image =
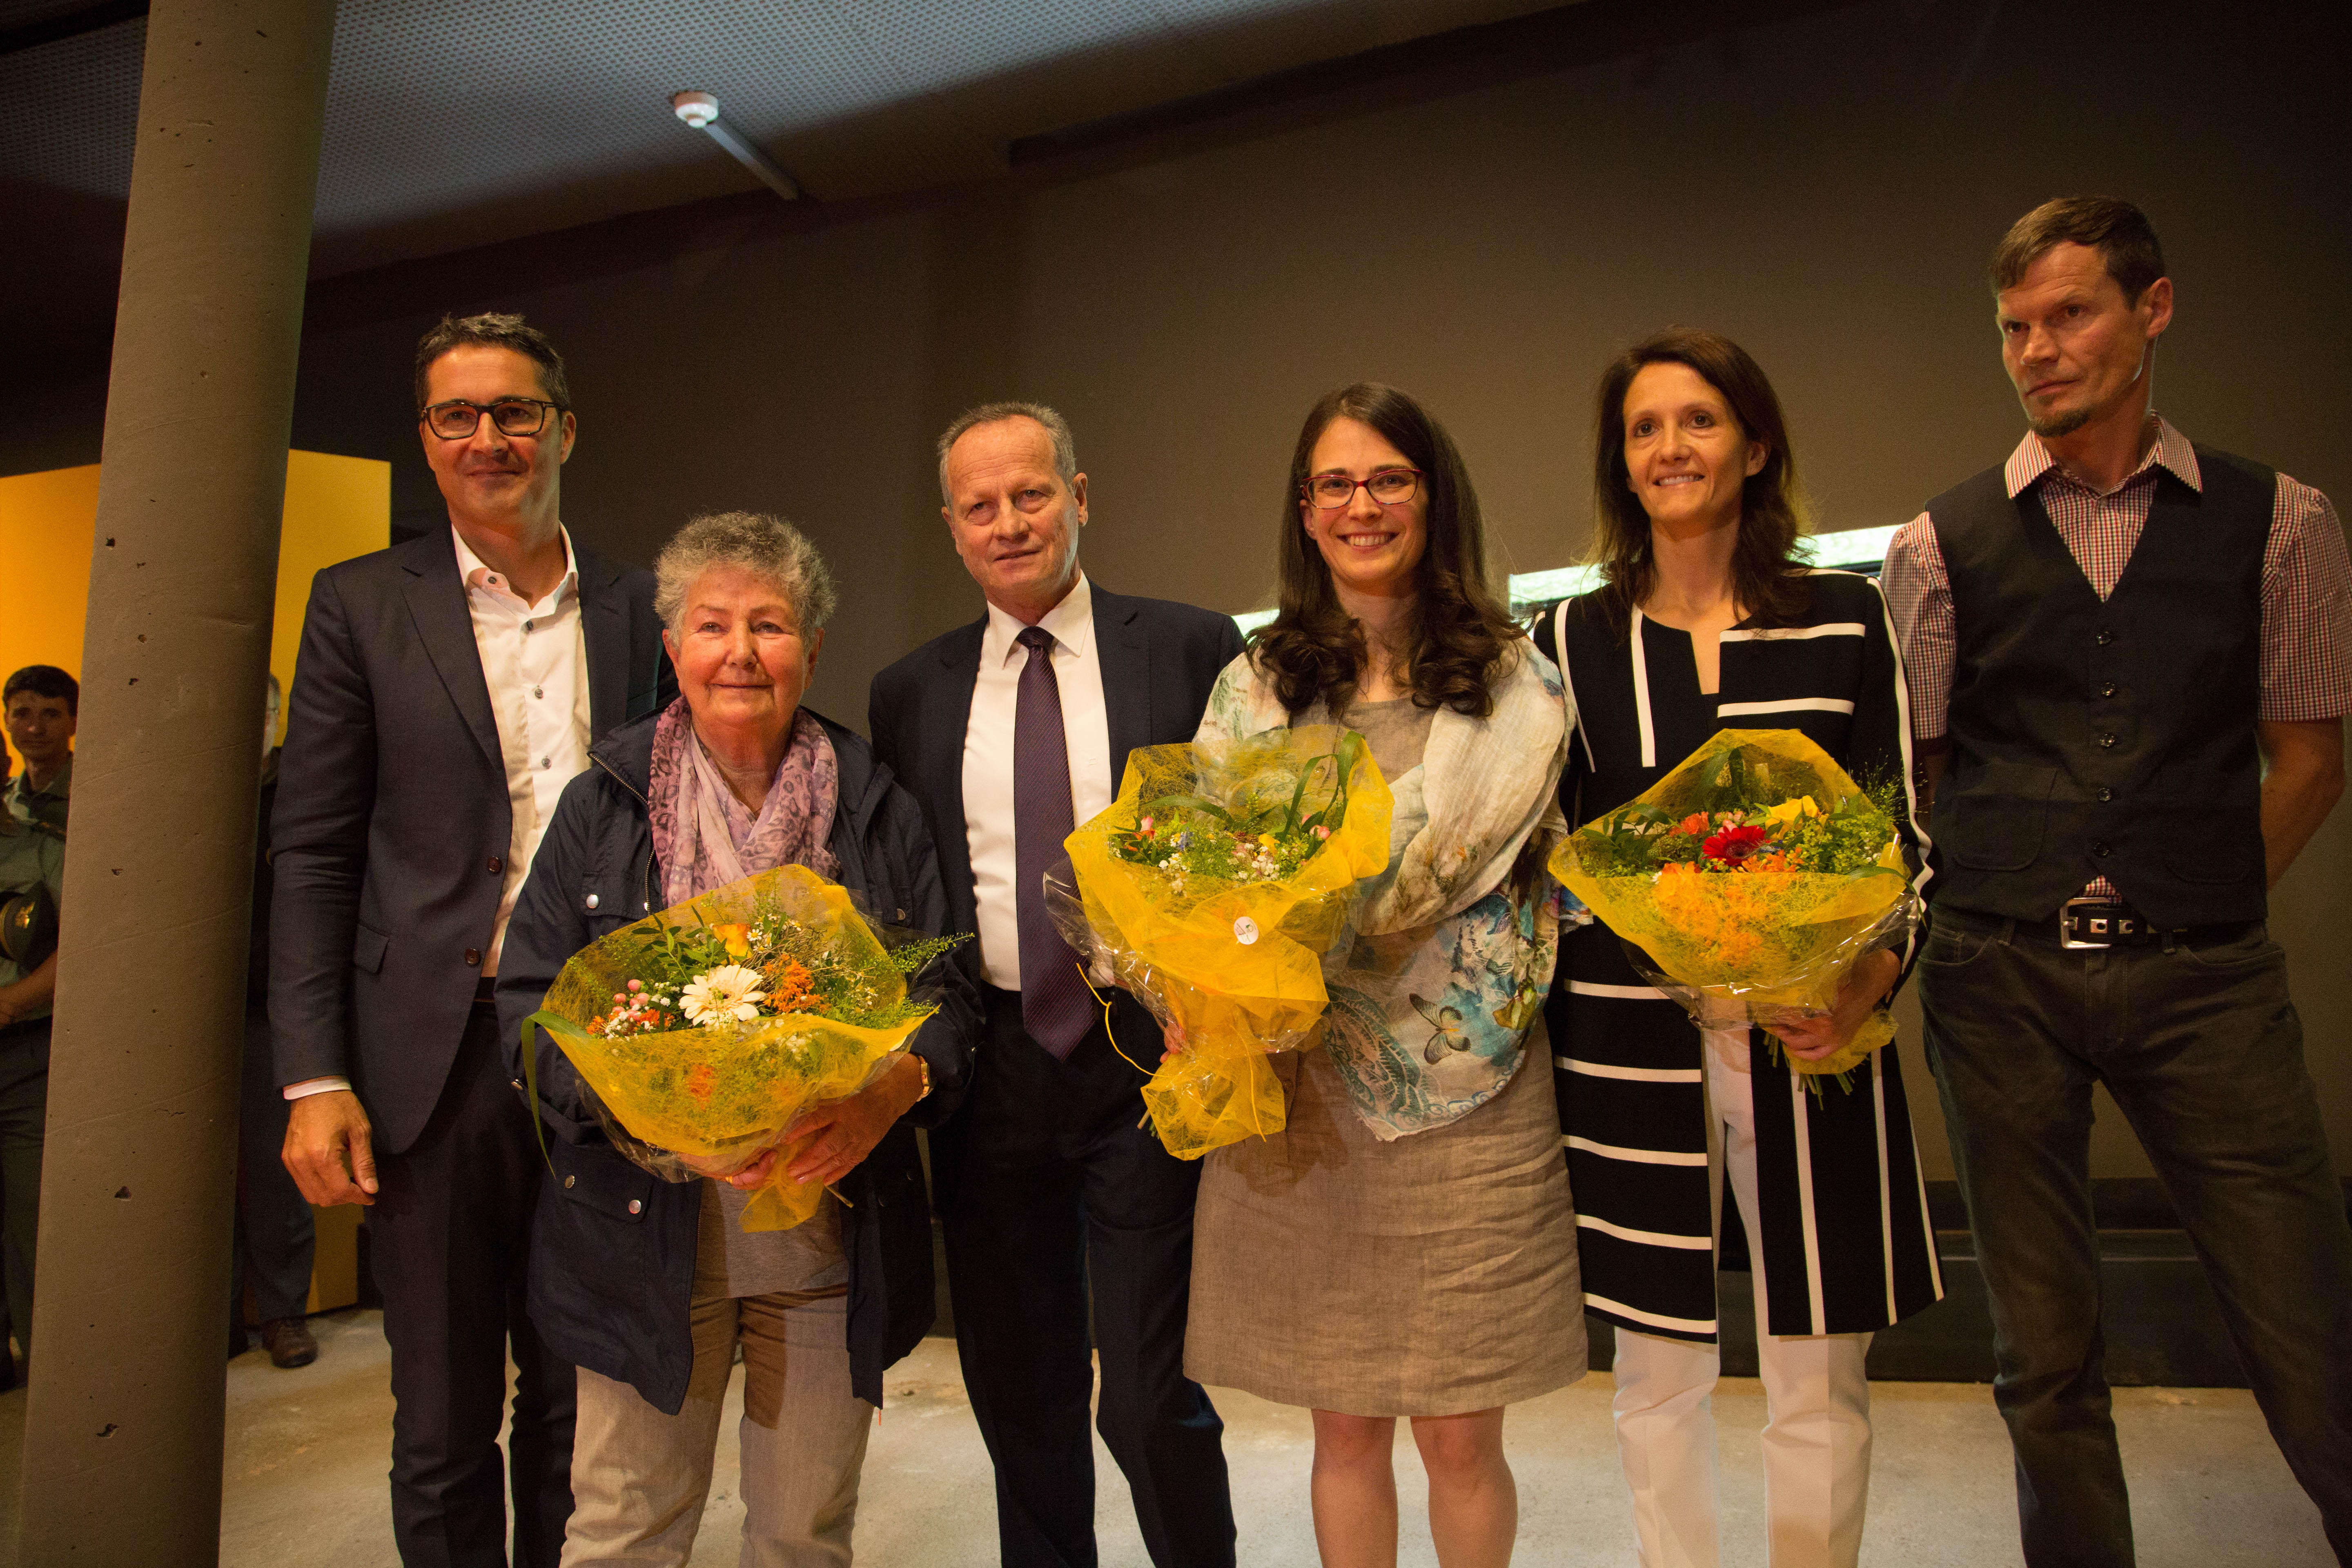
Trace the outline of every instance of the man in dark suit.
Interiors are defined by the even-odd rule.
[[[509,1351],[519,1369],[510,1442],[515,1564],[556,1564],[569,1512],[574,1369],[542,1350],[523,1311],[530,1217],[541,1171],[523,1103],[504,1072],[490,989],[508,917],[562,784],[584,767],[592,739],[666,702],[675,684],[660,646],[651,574],[574,550],[560,519],[560,473],[577,434],[560,355],[517,315],[446,319],[419,344],[415,385],[422,444],[446,504],[452,527],[319,573],[306,613],[274,813],[269,1006],[278,1080],[291,1104],[283,1159],[310,1203],[372,1205],[367,1231],[393,1357],[393,1522],[409,1568],[507,1563],[507,1518],[499,1444]]]
[[[1077,565],[1087,490],[1066,422],[1037,405],[989,404],[958,418],[939,443],[943,509],[958,552],[988,601],[982,618],[932,641],[879,674],[872,688],[868,722],[876,752],[922,804],[939,854],[955,929],[975,931],[987,1025],[967,1101],[931,1140],[962,1372],[995,1471],[1002,1562],[1027,1568],[1094,1568],[1088,1306],[1103,1373],[1098,1426],[1130,1485],[1143,1539],[1159,1568],[1233,1563],[1234,1532],[1218,1418],[1203,1390],[1182,1374],[1197,1165],[1174,1160],[1140,1122],[1142,1070],[1162,1052],[1158,1027],[1133,999],[1113,992],[1118,1044],[1043,906],[1042,879],[1073,826],[1110,805],[1130,748],[1191,740],[1217,675],[1243,646],[1232,619],[1183,605],[1111,595],[1091,585]]]

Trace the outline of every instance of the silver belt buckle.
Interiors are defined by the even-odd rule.
[[[2114,910],[2119,907],[2115,900],[2078,896],[2063,904],[2058,921],[2062,950],[2105,950],[2115,945],[2110,942],[2076,939],[2073,932],[2072,911],[2082,906],[2096,906]],[[2088,917],[2086,922],[2094,935],[2129,934],[2137,922],[2115,914]]]

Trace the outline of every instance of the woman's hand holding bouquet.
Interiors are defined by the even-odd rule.
[[[1721,731],[1643,795],[1571,834],[1553,854],[1552,872],[1633,948],[1635,965],[1707,1028],[1743,1013],[1787,1047],[1796,1071],[1840,1079],[1893,1037],[1893,1021],[1876,1006],[1895,980],[1919,910],[1896,826],[1895,782],[1874,795],[1858,786],[1819,746],[1796,731]]]
[[[595,1095],[595,1107],[616,1149],[668,1181],[719,1176],[758,1192],[742,1216],[745,1230],[786,1229],[814,1214],[822,1190],[861,1161],[919,1090],[920,1068],[905,1058],[906,1042],[933,1009],[910,996],[907,980],[962,939],[925,939],[887,949],[840,888],[797,866],[786,866],[719,888],[613,932],[572,956],[524,1029],[522,1059],[537,1096],[533,1025],[549,1032]]]
[[[1143,1089],[1152,1121],[1168,1151],[1182,1159],[1285,1125],[1284,1100],[1265,1055],[1308,1044],[1327,1005],[1320,959],[1344,927],[1349,890],[1387,866],[1391,798],[1361,736],[1329,725],[1275,730],[1237,742],[1152,747],[1131,752],[1118,800],[1068,837],[1071,879],[1047,877],[1047,902],[1063,934],[1091,969],[1105,967],[1161,1022],[1170,1051]]]

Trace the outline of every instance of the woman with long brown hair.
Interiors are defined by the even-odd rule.
[[[1643,1568],[1712,1568],[1718,1559],[1716,1457],[1709,1398],[1717,1373],[1717,1238],[1746,1242],[1768,1413],[1763,1442],[1772,1568],[1853,1564],[1865,1515],[1870,1435],[1864,1360],[1871,1335],[1942,1293],[1898,1064],[1885,1049],[1817,1097],[1744,1018],[1702,1031],[1631,967],[1618,937],[1592,924],[1568,937],[1548,1008],[1579,1221],[1587,1308],[1615,1324],[1615,1418]],[[1755,360],[1719,334],[1677,329],[1654,336],[1614,359],[1599,385],[1594,474],[1600,588],[1538,616],[1536,643],[1560,660],[1577,730],[1560,797],[1569,820],[1581,825],[1642,794],[1722,727],[1801,730],[1862,784],[1897,789],[1901,833],[1915,850],[1904,678],[1878,585],[1865,575],[1809,569],[1798,551],[1801,499],[1780,404]],[[1789,1051],[1815,1059],[1836,1051],[1897,983],[1908,949],[1864,958],[1831,1014],[1781,1030]],[[1734,1215],[1714,1218],[1725,1172]]]
[[[1363,383],[1327,395],[1308,415],[1295,448],[1279,518],[1280,613],[1218,681],[1199,738],[1234,739],[1294,723],[1339,722],[1362,733],[1396,797],[1388,869],[1360,893],[1324,966],[1330,1002],[1318,1046],[1276,1058],[1288,1108],[1284,1131],[1213,1152],[1198,1194],[1187,1373],[1313,1411],[1316,1443],[1311,1497],[1322,1562],[1338,1568],[1396,1562],[1395,1420],[1408,1417],[1429,1474],[1431,1533],[1447,1568],[1497,1568],[1510,1559],[1517,1494],[1500,1444],[1505,1405],[1574,1382],[1585,1370],[1569,1188],[1545,1082],[1541,1005],[1556,953],[1557,910],[1542,865],[1564,827],[1554,795],[1567,744],[1559,679],[1510,620],[1489,578],[1482,520],[1466,468],[1444,429],[1405,393]]]

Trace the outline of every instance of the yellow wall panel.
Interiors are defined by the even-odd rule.
[[[100,469],[96,465],[0,478],[0,676],[33,662],[57,665],[79,677]],[[295,450],[289,452],[270,663],[282,686],[290,686],[303,615],[312,577],[323,567],[385,546],[389,542],[390,464],[383,461]]]

